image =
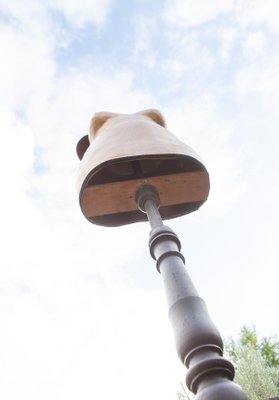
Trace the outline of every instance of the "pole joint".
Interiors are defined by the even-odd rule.
[[[181,247],[181,243],[178,237],[172,230],[172,229],[164,225],[155,228],[150,232],[149,245],[150,253],[153,259],[156,260],[156,268],[160,274],[160,265],[162,261],[166,258],[170,256],[175,256],[179,258],[183,261],[183,264],[185,264],[185,259],[182,253],[180,253]],[[166,245],[164,245],[163,251],[158,252],[156,249],[160,249],[161,245],[168,243],[174,242],[174,246],[169,245],[166,249]]]

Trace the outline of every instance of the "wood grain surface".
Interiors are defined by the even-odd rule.
[[[170,205],[188,203],[198,201],[203,201],[207,199],[209,190],[208,183],[208,174],[203,170],[198,172],[191,172],[160,176],[150,178],[130,180],[105,184],[96,185],[85,188],[81,196],[81,207],[85,216],[92,217],[132,211],[138,209],[135,199],[135,194],[139,187],[145,184],[149,184],[155,186],[160,196],[161,207]]]

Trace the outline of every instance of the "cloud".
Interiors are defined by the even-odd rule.
[[[278,33],[279,27],[279,3],[275,0],[266,0],[264,3],[260,0],[254,0],[252,1],[246,0],[236,2],[236,6],[235,8],[237,19],[241,26],[246,27],[254,28],[261,27],[262,24],[271,31]]]
[[[229,25],[229,26],[222,29],[219,33],[221,39],[220,52],[221,59],[224,63],[228,64],[230,62],[232,53],[235,45],[239,39],[240,33],[236,27],[234,26]]]
[[[211,20],[221,14],[228,13],[232,11],[234,2],[231,0],[224,0],[226,1],[218,0],[213,2],[209,2],[205,0],[196,1],[194,0],[177,0],[173,1],[166,1],[164,10],[163,14],[163,18],[166,22],[172,26],[179,27],[187,27],[196,26]]]
[[[43,27],[45,23],[50,23],[52,17],[54,16],[48,13],[54,12],[59,13],[75,28],[81,28],[90,23],[94,24],[96,27],[101,28],[105,23],[110,11],[112,10],[114,1],[112,0],[79,0],[81,1],[73,0],[43,0],[39,2],[35,0],[27,0],[24,4],[19,0],[14,0],[8,3],[2,0],[0,2],[0,10],[7,16],[11,16],[19,20],[27,22],[31,25],[35,25],[39,22],[34,17],[38,18]]]
[[[134,57],[138,65],[143,65],[148,68],[152,68],[156,67],[156,60],[158,56],[158,52],[154,51],[154,43],[159,40],[158,35],[160,36],[160,27],[158,24],[158,16],[153,14],[143,15],[137,15],[133,22],[134,32],[134,44],[133,49]]]
[[[32,173],[34,150],[34,136],[28,125],[24,124],[15,114],[1,106],[0,109],[1,128],[2,130],[0,152],[0,177],[2,184],[3,194],[1,197],[1,228],[2,236],[5,241],[1,254],[1,277],[6,281],[9,276],[16,277],[16,270],[15,259],[20,260],[28,258],[28,238],[26,234],[26,228],[34,218],[36,219],[26,193],[30,188],[30,177]]]
[[[19,4],[19,7],[8,7],[3,10],[12,18],[11,22],[7,21],[3,21],[0,25],[0,54],[2,61],[1,65],[0,78],[1,91],[0,98],[1,103],[6,107],[18,111],[22,117],[25,113],[31,98],[35,97],[40,100],[48,96],[55,68],[53,57],[53,36],[51,32],[51,28],[47,22],[46,14],[42,11],[40,7],[30,7],[30,11],[27,4],[26,12]],[[12,1],[10,4],[16,5]]]
[[[177,28],[186,27],[194,27],[213,20],[220,16],[228,16],[232,21],[236,21],[243,27],[256,27],[261,25],[259,24],[266,24],[266,27],[272,31],[278,32],[279,20],[278,14],[279,8],[278,2],[275,0],[268,0],[264,2],[260,0],[255,0],[251,1],[247,0],[238,0],[236,1],[230,0],[209,2],[205,0],[193,1],[195,0],[182,0],[168,1],[165,2],[165,7],[162,15],[164,20],[170,25]]]
[[[273,54],[269,52],[265,53],[262,47],[257,43],[258,50],[257,51],[257,55],[255,55],[255,47],[250,45],[250,50],[247,51],[247,45],[244,51],[246,52],[253,52],[253,58],[250,60],[237,71],[235,82],[235,89],[239,95],[245,95],[253,93],[269,102],[274,98],[278,100],[279,73],[278,75],[279,58],[277,53]]]
[[[241,49],[241,57],[243,61],[235,72],[235,76],[233,88],[239,99],[245,100],[249,99],[255,106],[261,104],[262,109],[268,110],[269,116],[273,115],[277,120],[277,109],[279,101],[279,74],[278,37],[271,34],[265,29],[259,30],[258,28],[248,32],[243,38]]]
[[[165,76],[171,76],[176,85],[176,89],[185,85],[185,81],[190,73],[193,81],[195,76],[197,82],[201,80],[203,74],[207,76],[213,68],[215,64],[215,59],[210,48],[201,43],[200,39],[197,35],[190,33],[186,35],[182,32],[171,32],[168,36],[168,45],[169,49],[168,53],[161,62],[161,69]]]
[[[113,6],[114,1],[110,0],[57,0],[52,0],[46,3],[47,5],[52,7],[56,10],[62,13],[67,20],[76,27],[79,28],[89,23],[93,23],[99,28],[103,26],[106,21],[106,19]]]
[[[1,166],[0,170],[1,176],[1,180],[6,188],[8,186],[8,192],[12,191],[11,198],[13,199],[18,191],[26,190],[28,186],[27,183],[27,179],[32,170],[34,150],[34,136],[29,127],[25,124],[13,113],[2,106],[0,108],[1,130],[6,135],[1,135],[1,144],[0,148],[1,154],[0,160]]]

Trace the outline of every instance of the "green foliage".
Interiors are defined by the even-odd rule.
[[[249,345],[254,348],[258,348],[258,340],[256,332],[254,326],[253,329],[252,329],[248,327],[244,326],[241,328],[239,341],[242,346],[246,346]]]
[[[258,350],[266,365],[272,368],[279,368],[279,340],[275,337],[268,337],[258,338],[255,327],[251,328],[245,326],[241,328],[239,339],[235,341],[231,338],[226,345],[226,349],[228,354],[230,355],[232,359],[235,359],[235,349],[241,347],[250,347],[253,349]]]
[[[261,342],[260,345],[260,351],[266,362],[268,366],[272,367],[279,368],[279,342],[271,338],[268,338],[264,337]]]
[[[236,365],[236,371],[235,382],[241,386],[250,400],[261,400],[276,396],[278,392],[276,385],[269,370],[260,354],[258,350],[254,348],[250,345],[246,345],[237,349],[236,352],[237,356]]]
[[[255,328],[243,327],[240,332],[240,335],[237,341],[230,339],[226,344],[226,352],[233,361],[236,367],[236,371],[235,382],[239,384],[244,390],[250,400],[262,400],[271,397],[279,396],[279,343],[277,338],[265,337],[259,338],[256,332]]]

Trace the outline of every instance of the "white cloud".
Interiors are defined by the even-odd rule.
[[[252,0],[254,1],[247,0],[243,1],[239,0],[236,4],[236,13],[237,19],[240,24],[245,27],[249,26],[252,27],[258,27],[262,24],[266,24],[266,27],[270,30],[278,33],[279,29],[279,4],[277,0],[268,0],[264,1],[258,0]]]
[[[155,15],[151,14],[143,15],[137,15],[133,22],[134,32],[134,45],[133,49],[134,55],[136,62],[147,67],[148,68],[152,68],[156,67],[156,63],[158,55],[158,51],[154,51],[154,42],[157,42],[158,38],[159,31],[158,20]]]
[[[203,23],[208,22],[217,17],[225,14],[234,19],[244,27],[256,27],[263,23],[272,31],[278,32],[279,22],[279,5],[277,0],[268,0],[264,2],[260,0],[236,0],[238,1],[229,0],[221,1],[223,0],[212,1],[200,0],[196,1],[192,0],[180,0],[170,1],[166,0],[165,7],[163,13],[164,20],[169,24],[175,27],[188,27],[197,26]]]
[[[34,96],[38,99],[47,98],[55,68],[53,60],[53,36],[45,14],[40,7],[33,6],[32,2],[25,7],[15,7],[16,3],[10,2],[11,6],[2,10],[12,17],[11,22],[1,22],[0,27],[0,52],[1,60],[0,83],[1,87],[0,102],[7,107],[17,111],[24,115],[29,102]]]
[[[0,178],[2,183],[1,208],[1,236],[5,243],[2,249],[1,256],[1,276],[2,284],[10,279],[16,279],[25,274],[29,267],[25,265],[31,257],[30,249],[31,245],[29,241],[29,228],[38,228],[36,221],[36,211],[32,207],[26,193],[30,188],[30,179],[33,165],[34,145],[34,135],[28,126],[20,121],[12,112],[0,107],[0,114],[2,133],[0,137],[1,144],[0,149]],[[16,271],[21,260],[23,264],[20,273]]]
[[[279,68],[278,45],[276,44],[268,46],[265,43],[265,35],[256,33],[248,36],[243,45],[243,53],[247,60],[247,62],[237,70],[234,87],[238,94],[242,96],[253,95],[267,106],[269,107],[270,111],[275,110],[279,101],[278,91],[279,89]]]
[[[13,0],[7,3],[5,0],[0,0],[0,9],[6,14],[18,19],[20,21],[28,22],[30,26],[35,25],[39,23],[43,26],[51,21],[50,16],[48,12],[53,10],[61,13],[67,21],[75,27],[80,28],[89,23],[93,23],[99,28],[103,26],[113,6],[114,0],[67,0],[43,0],[39,2],[35,0],[27,0],[23,3],[19,0]]]
[[[80,28],[81,27],[88,23],[94,23],[97,27],[101,27],[105,22],[107,17],[113,6],[113,0],[52,0],[45,3],[63,13],[66,18],[71,23]]]
[[[174,82],[179,83],[182,87],[184,84],[184,79],[191,73],[195,74],[196,71],[203,71],[207,74],[214,67],[215,59],[209,47],[202,44],[197,36],[193,33],[186,34],[180,31],[170,31],[167,35],[169,51],[168,51],[166,56],[160,61],[160,68],[164,73],[172,78]]]
[[[189,27],[199,25],[212,19],[221,14],[228,13],[233,9],[234,0],[217,0],[213,1],[201,0],[196,1],[194,0],[177,0],[173,1],[166,1],[165,8],[163,13],[163,17],[166,22],[171,25],[177,27]]]
[[[220,51],[221,59],[227,64],[230,60],[232,51],[236,42],[239,37],[240,33],[236,27],[230,27],[232,26],[222,29],[219,33],[221,40],[221,46]]]
[[[1,153],[0,160],[0,164],[1,182],[3,182],[4,187],[8,187],[8,192],[12,191],[11,196],[11,200],[14,198],[16,193],[26,190],[28,186],[26,182],[29,174],[31,173],[33,164],[34,142],[33,133],[27,125],[21,122],[19,118],[13,113],[3,107],[0,107],[0,115],[2,136],[0,136],[1,144],[0,149]]]
[[[46,17],[45,8],[45,1],[38,2],[35,0],[26,0],[24,3],[19,0],[14,0],[7,2],[4,0],[0,0],[0,9],[3,14],[10,23],[15,23],[22,24],[28,23],[31,30],[35,26],[40,26],[42,31],[48,22]]]
[[[267,36],[264,32],[260,31],[255,31],[245,35],[244,40],[242,46],[242,52],[244,57],[249,61],[258,60],[263,58],[266,57],[267,51],[268,51],[267,44]]]
[[[140,52],[143,52],[150,49],[152,42],[154,30],[156,23],[156,19],[149,17],[151,16],[140,16],[136,18],[134,22],[135,32],[134,31],[135,39],[135,45],[134,50],[136,54]]]

